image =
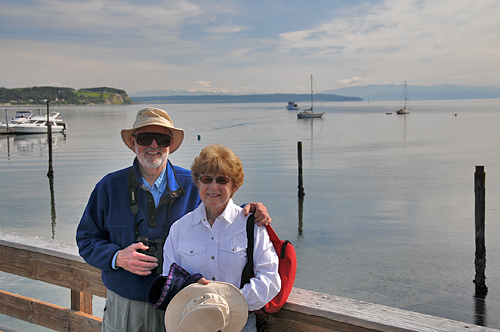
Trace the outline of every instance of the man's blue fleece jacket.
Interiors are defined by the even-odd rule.
[[[143,220],[138,228],[139,236],[147,237],[151,240],[156,239],[164,239],[165,233],[175,221],[198,206],[200,202],[198,191],[194,184],[189,170],[167,164],[167,189],[163,194],[156,209],[152,194],[142,188],[142,176],[139,169],[137,160],[134,160],[134,166],[108,174],[95,186],[77,229],[76,238],[80,254],[86,262],[102,271],[102,281],[107,288],[125,298],[140,301],[147,301],[147,294],[149,286],[157,276],[154,272],[148,276],[140,276],[129,272],[121,268],[114,270],[111,266],[112,258],[117,251],[125,248],[136,241],[135,228],[138,222]],[[131,212],[129,182],[137,189],[139,210],[136,216]],[[129,173],[131,169],[133,178],[129,181]]]

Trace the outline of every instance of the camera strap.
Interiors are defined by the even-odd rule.
[[[135,173],[134,172],[133,167],[129,169],[128,179],[129,201],[131,214],[132,213],[136,218],[139,210],[137,186],[134,185],[134,177]]]
[[[143,220],[137,222],[137,215],[139,211],[138,191],[137,187],[134,182],[134,175],[135,177],[134,167],[131,167],[129,171],[128,178],[129,204],[131,213],[134,215],[135,233],[137,239],[139,231],[139,225]],[[165,233],[163,240],[165,242],[169,232],[168,222],[170,218],[170,214],[172,205],[175,199],[180,196],[184,193],[182,187],[177,190],[173,191],[169,191],[168,196],[168,204],[169,204],[167,216],[167,220],[164,221]]]

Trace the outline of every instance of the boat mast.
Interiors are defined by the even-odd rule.
[[[313,111],[313,76],[311,73],[311,111]]]
[[[407,89],[406,80],[405,82],[405,96],[404,105],[404,109],[406,109],[407,94]]]

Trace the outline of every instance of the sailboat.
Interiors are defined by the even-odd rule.
[[[320,118],[323,116],[324,112],[316,112],[316,114],[313,110],[313,76],[311,73],[311,108],[309,109],[305,109],[300,112],[297,113],[297,117],[300,118]]]
[[[395,112],[398,114],[409,114],[410,112],[410,110],[406,108],[407,96],[407,87],[406,82],[405,80],[404,87],[405,96],[404,99],[404,106]]]

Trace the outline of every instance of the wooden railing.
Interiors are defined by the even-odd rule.
[[[45,282],[67,288],[71,290],[71,308],[66,308],[53,304],[0,290],[0,313],[57,331],[94,332],[101,331],[102,320],[92,314],[92,296],[106,297],[106,289],[100,280],[100,271],[85,263],[79,255],[75,244],[25,235],[11,232],[0,231],[0,270],[15,275]],[[372,332],[376,331],[461,332],[491,332],[499,330],[388,307],[300,289],[294,288],[288,302],[279,313],[273,316],[259,316],[259,322],[262,331],[319,332],[335,331],[342,332]]]

